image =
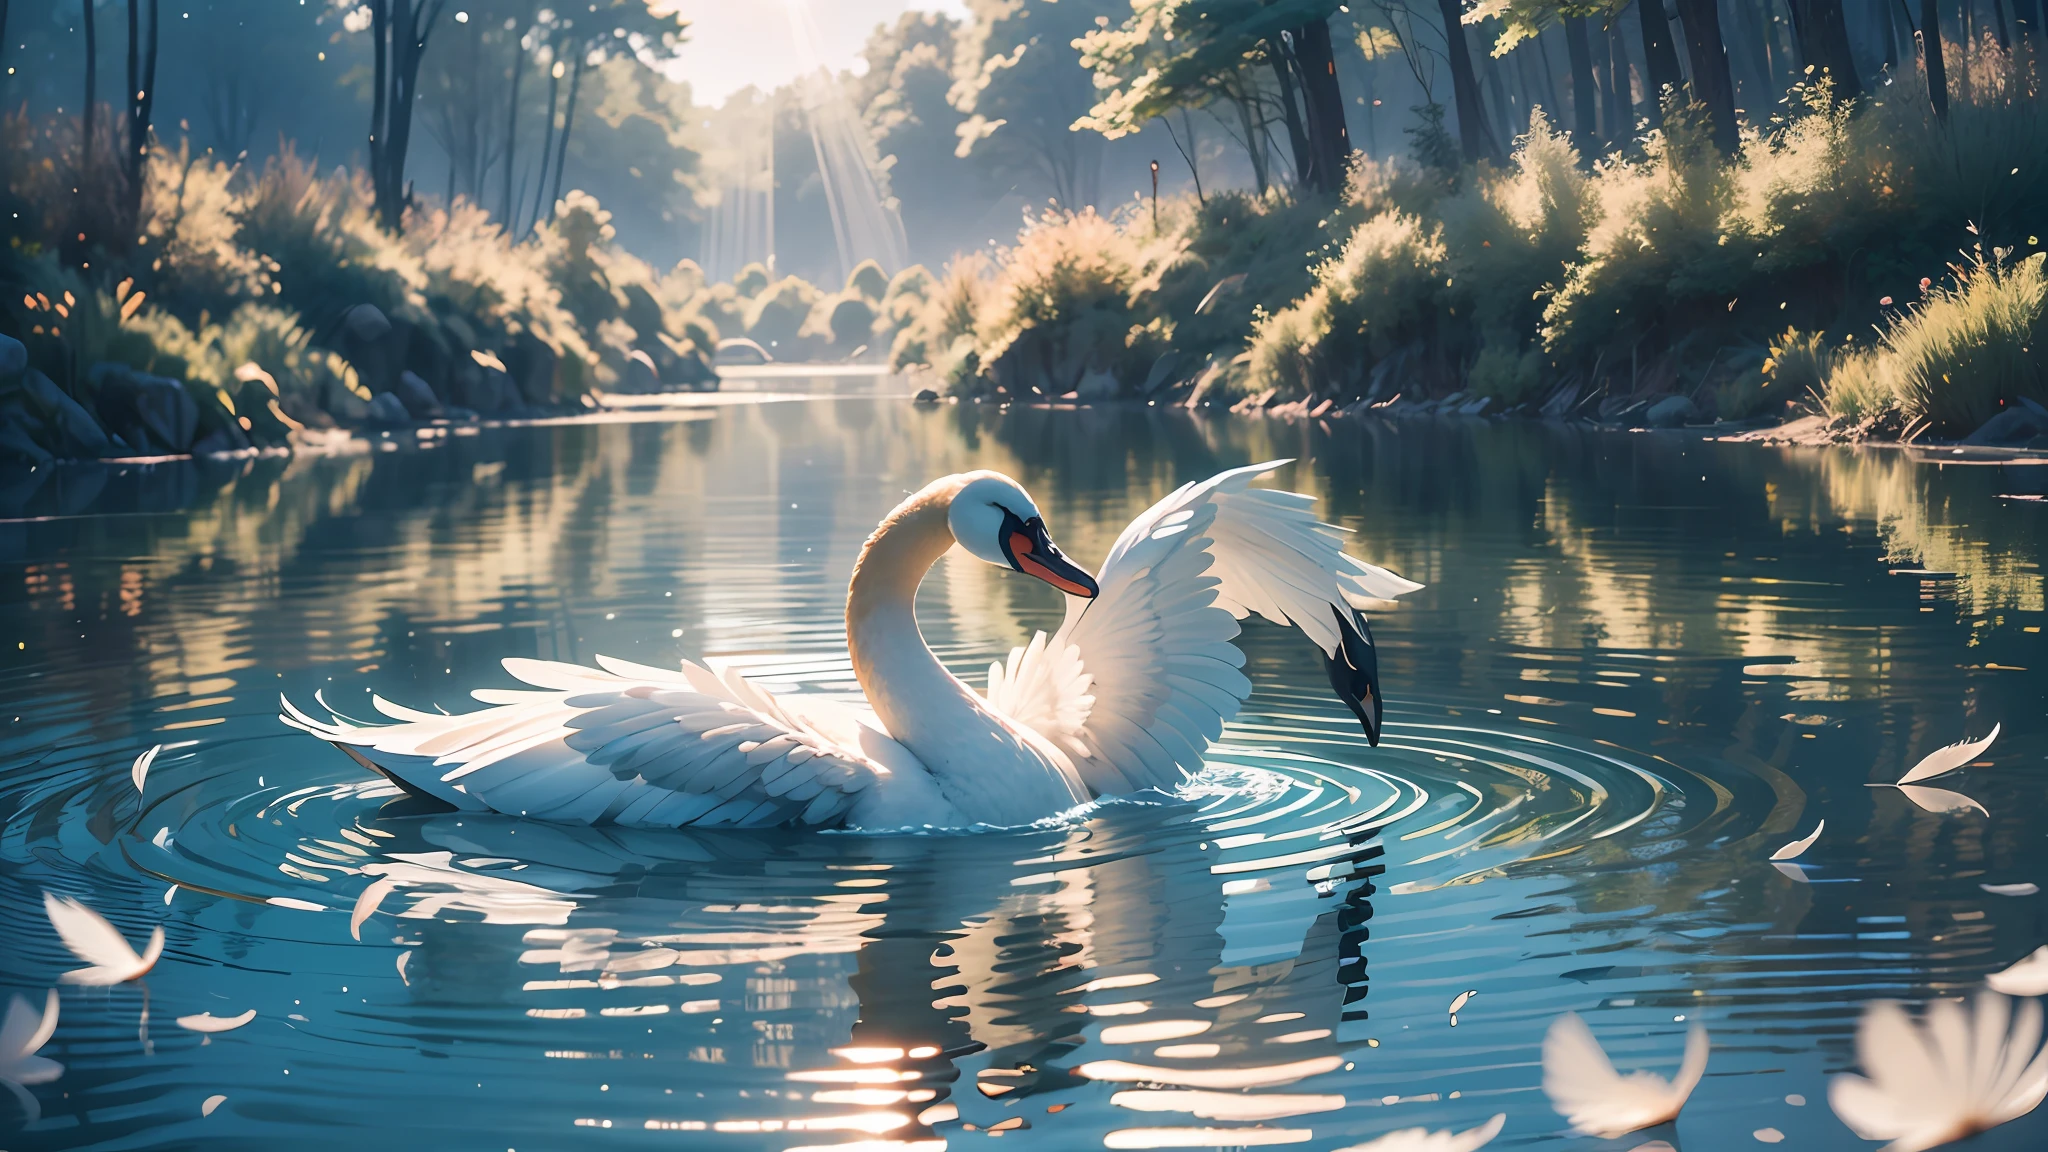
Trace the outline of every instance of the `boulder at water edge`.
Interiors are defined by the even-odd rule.
[[[96,365],[87,373],[96,390],[96,409],[103,428],[122,439],[134,452],[149,455],[175,455],[189,452],[198,429],[198,408],[180,381],[144,374],[125,365],[108,362]]]
[[[409,423],[411,418],[403,402],[396,396],[388,391],[376,395],[369,403],[367,419],[371,423],[396,425]]]
[[[0,378],[8,377],[24,371],[27,364],[27,353],[24,345],[12,337],[0,333]]]
[[[1699,419],[1699,411],[1688,397],[1675,395],[1658,401],[1650,406],[1644,416],[1645,423],[1654,428],[1675,428],[1684,426]]]
[[[24,393],[42,417],[46,431],[44,444],[55,457],[66,459],[94,459],[121,454],[97,420],[39,370],[30,369],[24,373],[21,382]]]
[[[1984,446],[2024,446],[2039,437],[2048,436],[2048,410],[2030,399],[2022,397],[2009,404],[2006,409],[1986,422],[1962,441],[1966,444]]]
[[[391,392],[402,404],[413,420],[422,422],[445,417],[442,405],[430,386],[418,375],[410,371],[401,372]]]

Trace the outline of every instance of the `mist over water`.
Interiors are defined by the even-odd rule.
[[[1928,464],[1896,450],[1783,451],[1522,424],[1276,422],[1145,409],[1031,410],[838,398],[705,409],[665,422],[490,430],[361,455],[59,470],[0,493],[0,991],[38,998],[73,961],[42,916],[42,890],[83,898],[137,942],[161,921],[169,944],[144,989],[68,990],[34,1129],[0,1096],[4,1148],[645,1148],[972,1147],[991,1129],[1032,1148],[1293,1146],[1335,1150],[1402,1127],[1470,1127],[1506,1111],[1502,1147],[1747,1148],[1769,1126],[1792,1148],[1863,1149],[1825,1106],[1827,1075],[1853,1066],[1852,1033],[1866,999],[1955,996],[2048,940],[2040,896],[1998,897],[1979,886],[2044,880],[2043,521],[2021,469]],[[1066,551],[1093,567],[1129,518],[1185,480],[1280,455],[1310,460],[1280,474],[1356,535],[1352,551],[1430,586],[1372,615],[1390,713],[1381,747],[1369,748],[1299,636],[1252,622],[1244,640],[1256,693],[1203,774],[1180,795],[1122,799],[1041,827],[939,837],[592,829],[418,811],[341,754],[275,722],[278,693],[368,717],[370,694],[461,711],[471,688],[507,686],[500,658],[733,658],[774,691],[853,692],[840,611],[858,544],[896,500],[940,473],[991,466],[1027,484]],[[1541,1033],[1564,1010],[1581,1012],[1621,1067],[1672,1072],[1693,1019],[1713,1030],[1709,1074],[1677,1126],[1613,1143],[1570,1137],[1539,1089]],[[1053,592],[954,554],[926,581],[919,618],[932,647],[965,679],[1061,615]],[[1940,782],[1983,808],[1930,813],[1889,787],[1921,755],[2003,724],[1988,762]],[[2037,1148],[2048,1122],[2036,1114],[1977,1138],[1970,1149]],[[250,1010],[251,1025],[204,1040],[172,1019]],[[1826,818],[1827,833],[1786,876],[1767,857]],[[351,937],[357,896],[381,880],[396,885]],[[141,798],[128,764],[162,742]]]

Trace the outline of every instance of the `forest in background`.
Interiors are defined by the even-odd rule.
[[[1368,404],[1452,396],[1459,407],[1642,419],[1663,400],[1664,422],[1782,415],[1787,402],[1817,404],[1860,433],[1960,435],[2044,393],[2029,351],[2041,310],[2040,205],[2037,0],[1682,0],[1645,21],[1643,4],[1376,0],[970,0],[967,20],[914,13],[874,31],[863,70],[698,108],[673,54],[689,28],[658,1],[610,0],[555,8],[519,0],[280,4],[66,0],[4,24],[5,329],[23,343],[0,403],[6,451],[26,458],[248,449],[337,422],[402,422],[557,410],[589,392],[709,386],[717,347],[743,335],[780,360],[880,358],[962,396]],[[906,224],[900,260],[853,259],[816,127],[820,94],[855,114],[865,177]],[[773,157],[766,258],[707,276],[700,262],[764,135]]]

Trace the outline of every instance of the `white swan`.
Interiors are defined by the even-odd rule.
[[[1239,468],[1181,488],[1130,523],[1093,579],[1054,548],[1036,504],[1016,481],[986,470],[940,478],[904,501],[868,537],[849,585],[846,615],[849,652],[871,714],[813,695],[771,696],[732,671],[685,662],[673,672],[598,656],[599,668],[508,658],[505,668],[534,691],[477,690],[474,697],[495,707],[455,716],[416,712],[375,698],[377,710],[401,722],[377,727],[314,719],[285,700],[282,721],[327,740],[410,791],[456,806],[552,820],[650,827],[804,825],[873,829],[1019,825],[1059,813],[1098,795],[1178,786],[1251,691],[1234,638],[1248,613],[1298,627],[1323,650],[1331,682],[1377,744],[1381,708],[1372,641],[1353,600],[1401,596],[1422,586],[1344,554],[1339,529],[1315,520],[1311,496],[1249,487],[1286,460]],[[914,593],[925,574],[955,542],[979,559],[1041,579],[1069,595],[1065,623],[991,666],[984,696],[945,670],[923,641],[914,614]]]

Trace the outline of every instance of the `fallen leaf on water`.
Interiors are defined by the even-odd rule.
[[[2008,884],[1979,884],[1980,889],[1990,894],[2008,897],[2022,897],[2038,894],[2040,889],[2037,884],[2029,882]]]
[[[1815,843],[1825,829],[1825,822],[1823,818],[1811,834],[1803,839],[1791,842],[1778,849],[1769,859],[1774,862],[1788,861],[1796,859]]]
[[[202,1117],[208,1117],[228,1098],[224,1095],[217,1094],[208,1097],[204,1100],[201,1106]]]
[[[131,768],[131,779],[138,793],[143,794],[147,774],[155,758],[162,750],[163,746],[159,743],[137,757]]]
[[[2013,996],[2030,997],[2048,995],[2048,946],[2043,946],[2004,970],[1986,977],[1986,983],[1995,991]]]
[[[1992,745],[2000,733],[2000,725],[1995,724],[1991,733],[1980,741],[1964,741],[1938,749],[1926,756],[1897,783],[1903,785],[1942,775],[1955,770],[1975,759]]]
[[[360,940],[360,928],[377,910],[384,898],[396,889],[396,883],[387,877],[376,880],[365,889],[358,898],[352,911],[350,927],[352,938]]]
[[[190,1031],[204,1033],[218,1033],[230,1031],[243,1027],[252,1021],[258,1013],[252,1009],[233,1017],[214,1017],[210,1012],[178,1017],[176,1022],[180,1027]]]

